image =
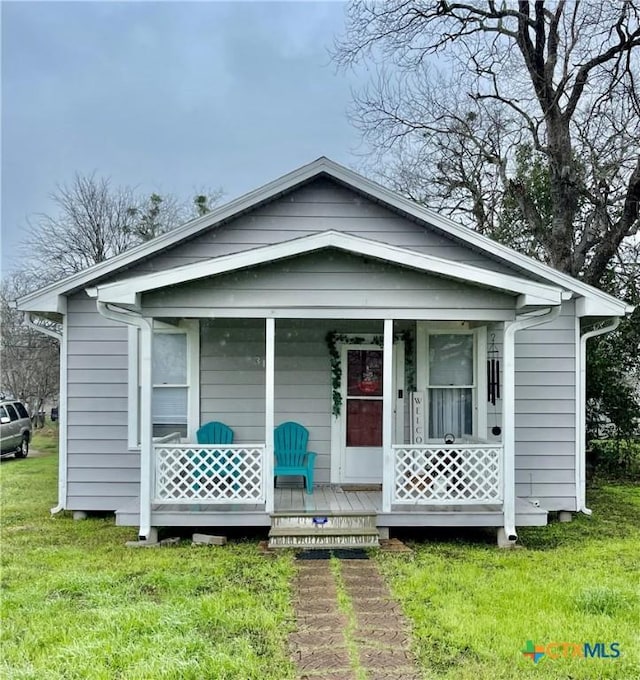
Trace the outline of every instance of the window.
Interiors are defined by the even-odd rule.
[[[187,437],[188,429],[188,409],[187,338],[186,332],[177,333],[159,332],[154,332],[152,360],[152,380],[153,384],[152,407],[153,436],[161,436],[178,431],[182,437]]]
[[[457,440],[482,437],[486,437],[486,403],[478,396],[486,391],[479,383],[487,379],[479,369],[478,357],[486,353],[486,328],[473,329],[461,328],[459,323],[457,327],[437,329],[423,325],[418,334],[418,388],[425,392],[427,428],[428,438],[442,441],[447,434],[452,434]]]
[[[473,358],[474,352],[474,337],[470,334],[430,334],[427,339],[428,345],[428,354],[427,399],[429,407],[428,418],[428,438],[442,439],[449,432],[457,438],[473,436],[473,396],[475,391]]]
[[[16,401],[14,405],[18,413],[21,418],[29,418],[28,412],[26,410],[22,403]]]
[[[6,404],[6,409],[11,421],[16,421],[20,418],[19,417],[14,407],[10,404]]]
[[[152,436],[157,437],[176,432],[183,438],[194,438],[199,422],[199,321],[184,320],[177,327],[155,321],[151,363],[152,399]],[[140,333],[136,327],[129,328],[129,448],[138,448],[140,441],[140,396],[141,392]]]

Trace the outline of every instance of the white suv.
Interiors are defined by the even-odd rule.
[[[0,403],[0,438],[1,450],[0,455],[3,457],[7,455],[15,454],[15,458],[25,458],[28,454],[31,435],[31,421],[28,413],[25,407],[21,402],[13,400],[3,400]]]

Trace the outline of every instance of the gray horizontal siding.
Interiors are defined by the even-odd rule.
[[[519,472],[530,470],[542,470],[552,472],[556,470],[570,470],[573,475],[574,467],[574,455],[528,455],[520,453],[517,460]]]
[[[516,336],[516,492],[519,496],[537,498],[546,510],[575,509],[575,444],[576,428],[575,389],[576,380],[575,369],[575,343],[574,302],[564,302],[561,315],[551,323],[518,332]]]
[[[120,410],[111,410],[109,402],[105,399],[103,409],[91,411],[79,410],[70,410],[68,416],[68,424],[72,426],[83,426],[91,428],[95,428],[97,420],[103,427],[107,426],[112,427],[127,427],[128,419],[128,411]],[[77,433],[80,434],[79,428]]]
[[[126,446],[123,450],[122,441],[117,439],[113,440],[107,439],[89,439],[76,438],[68,440],[68,454],[84,454],[93,456],[106,455],[115,455],[119,456],[124,454],[129,451]]]
[[[223,225],[205,232],[190,241],[177,246],[170,251],[138,265],[118,278],[124,278],[134,273],[151,272],[273,244],[331,229],[409,249],[434,256],[472,264],[496,271],[513,272],[512,268],[453,240],[434,229],[419,224],[327,179],[318,179],[264,205]]]
[[[89,454],[76,453],[74,456],[74,469],[77,470],[85,468],[94,469],[114,469],[118,470],[122,468],[135,468],[139,469],[140,463],[140,456],[139,452],[129,452],[125,453],[117,452],[101,453],[96,451]],[[114,462],[117,463],[114,467]]]
[[[139,480],[135,482],[135,473],[130,470],[133,481],[103,482],[99,480],[99,477],[94,477],[94,480],[90,482],[70,482],[68,485],[68,492],[70,500],[76,496],[80,496],[84,493],[88,493],[88,497],[105,498],[115,498],[120,499],[116,507],[120,507],[123,503],[123,499],[132,499],[139,496]],[[101,507],[100,509],[114,509]],[[83,508],[86,509],[94,509],[92,508]]]
[[[126,397],[126,392],[124,395],[110,396],[95,396],[95,390],[92,393],[82,397],[77,397],[73,396],[68,398],[68,405],[69,411],[98,412],[108,411],[113,412],[127,412],[126,403],[123,403],[122,396]]]
[[[135,496],[113,496],[103,495],[102,490],[94,488],[94,485],[83,483],[80,487],[86,487],[91,495],[77,495],[78,489],[74,489],[74,495],[69,496],[67,507],[68,510],[82,510],[113,512],[115,508],[120,508],[126,503],[133,501],[139,495],[137,490]],[[101,491],[94,495],[92,491]],[[119,485],[113,484],[114,488]]]
[[[203,308],[226,309],[257,308],[344,307],[374,309],[380,308],[457,310],[513,310],[514,296],[467,284],[421,273],[332,250],[325,251],[184,284],[143,295],[142,306],[146,313],[153,314],[155,309],[162,309],[164,314],[173,309],[180,313],[186,310]]]
[[[96,467],[76,466],[69,470],[68,479],[69,483],[123,483],[127,484],[134,482],[139,484],[140,478],[140,470],[135,468],[120,466],[114,467],[111,460],[108,465],[103,467],[95,466]]]
[[[575,443],[573,439],[569,440],[551,442],[547,440],[542,442],[533,438],[530,440],[518,440],[516,444],[516,466],[519,467],[520,456],[541,456],[540,466],[544,466],[545,455],[558,456],[575,456]]]
[[[100,393],[102,398],[113,398],[121,400],[127,398],[127,383],[118,382],[116,383],[102,384]],[[89,397],[95,397],[96,392],[91,383],[85,383],[74,382],[68,385],[68,398],[83,399]]]
[[[122,343],[123,346],[117,348],[118,354],[100,354],[100,347],[101,343],[95,343],[99,346],[90,347],[92,353],[68,355],[68,362],[69,370],[77,369],[85,373],[90,382],[106,382],[100,378],[104,376],[92,371],[115,371],[113,378],[121,381],[123,375],[126,375],[127,365],[127,347],[126,343]],[[103,343],[106,344],[114,345],[116,343]],[[105,347],[105,352],[111,351]],[[111,378],[108,382],[112,382]]]
[[[139,453],[129,452],[127,445],[127,419],[128,415],[127,392],[127,328],[103,318],[97,312],[95,302],[81,292],[68,298],[68,424],[67,429],[68,467],[68,488],[67,505],[69,509],[90,510],[116,510],[128,498],[133,499],[139,495]]]

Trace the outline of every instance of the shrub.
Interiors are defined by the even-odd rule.
[[[587,462],[595,474],[616,479],[640,480],[640,440],[610,439],[608,440],[592,440],[587,454]]]

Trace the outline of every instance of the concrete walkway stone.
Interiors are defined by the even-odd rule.
[[[374,562],[361,560],[339,561],[340,575],[336,581],[330,561],[300,561],[293,585],[297,630],[288,637],[291,655],[297,667],[299,680],[354,680],[365,677],[369,680],[416,680],[421,677],[410,649],[411,641],[410,629],[399,605],[392,597]],[[341,612],[338,604],[339,587],[347,596],[349,609]]]

